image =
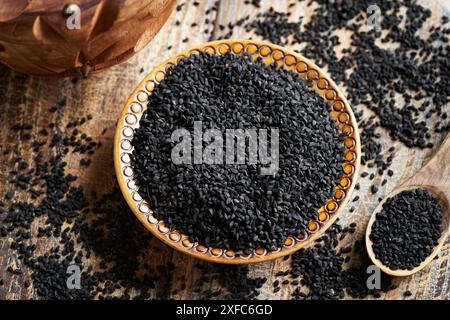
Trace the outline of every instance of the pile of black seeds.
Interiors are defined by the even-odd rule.
[[[208,246],[232,248],[236,250],[247,250],[263,246],[267,248],[279,247],[283,244],[287,235],[297,234],[305,229],[308,223],[331,194],[342,171],[343,149],[339,129],[330,116],[329,107],[325,100],[306,87],[303,80],[294,73],[268,66],[259,61],[254,62],[246,55],[242,57],[232,54],[214,56],[204,53],[186,58],[170,70],[164,80],[155,89],[148,107],[133,138],[132,164],[141,194],[147,198],[156,216],[168,223],[170,227],[189,235],[192,239]],[[273,175],[261,175],[260,165],[206,164],[174,164],[171,159],[172,148],[180,142],[171,142],[171,134],[178,129],[190,130],[193,138],[194,121],[202,121],[203,130],[216,129],[221,131],[225,140],[225,129],[267,129],[269,136],[273,127],[279,130],[279,170]],[[191,142],[191,155],[193,160],[194,148]]]
[[[419,265],[430,255],[437,244],[442,232],[443,217],[442,204],[437,198],[427,191],[423,189],[414,189],[401,192],[393,197],[386,200],[381,211],[376,214],[376,219],[373,224],[370,239],[373,243],[372,247],[376,258],[393,270],[404,269],[411,270]]]
[[[276,273],[277,280],[273,282],[274,292],[278,292],[282,285],[291,285],[293,299],[300,300],[330,300],[343,299],[347,294],[355,298],[364,298],[370,295],[376,298],[380,298],[381,294],[396,288],[388,275],[381,274],[380,288],[369,289],[366,283],[368,277],[372,274],[367,272],[367,267],[372,264],[366,254],[363,241],[356,241],[352,246],[344,243],[346,236],[355,232],[357,224],[353,223],[344,228],[337,223],[327,230],[326,234],[317,240],[313,246],[301,249],[292,255],[290,269]]]

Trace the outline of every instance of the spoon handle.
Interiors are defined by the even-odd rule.
[[[435,154],[424,166],[418,173],[407,181],[404,185],[415,185],[432,186],[437,188],[445,194],[448,199],[450,199],[450,134],[448,134],[441,145],[438,150]]]

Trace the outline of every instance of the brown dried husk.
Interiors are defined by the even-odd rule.
[[[99,71],[124,61],[132,56],[150,42],[167,20],[176,5],[176,0],[78,0],[71,2],[80,6],[81,16],[81,28],[70,30],[66,24],[67,18],[63,13],[66,2],[55,0],[42,1],[38,0],[1,0],[0,13],[0,61],[16,71],[34,75],[47,76],[74,76]]]

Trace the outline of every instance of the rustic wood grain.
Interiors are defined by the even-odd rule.
[[[9,129],[11,125],[18,122],[34,124],[33,136],[50,122],[56,122],[55,130],[61,130],[73,118],[89,114],[95,115],[94,120],[87,124],[85,129],[94,139],[102,141],[103,145],[94,156],[92,166],[80,169],[78,155],[67,156],[69,170],[79,176],[78,183],[83,184],[88,192],[95,189],[99,194],[110,190],[115,178],[112,157],[112,143],[116,120],[130,93],[147,72],[174,53],[207,40],[212,32],[216,36],[220,35],[218,25],[234,21],[248,14],[255,15],[256,10],[250,6],[244,6],[243,1],[221,0],[218,12],[212,11],[206,17],[205,13],[216,1],[204,0],[196,7],[190,2],[179,11],[173,13],[168,22],[146,48],[127,62],[112,68],[105,72],[74,83],[67,79],[53,79],[24,76],[0,66],[0,144],[3,150],[8,146],[21,151],[30,160],[30,142],[13,137]],[[344,225],[354,221],[358,222],[357,232],[344,240],[347,245],[358,239],[363,239],[366,224],[380,197],[387,195],[402,181],[416,173],[425,161],[436,149],[443,137],[437,136],[435,150],[423,150],[409,149],[390,139],[387,133],[383,131],[383,140],[386,146],[394,146],[396,150],[393,168],[395,175],[373,196],[370,191],[372,180],[360,179],[361,188],[353,194],[361,196],[359,201],[349,204],[339,220]],[[205,272],[201,268],[214,272],[219,267],[186,256],[165,246],[153,238],[145,258],[151,266],[172,262],[176,269],[161,277],[152,293],[153,298],[164,296],[177,299],[194,299],[201,296],[191,290]],[[424,269],[413,276],[395,280],[399,288],[382,296],[382,299],[404,299],[403,292],[410,289],[415,299],[450,299],[450,248],[448,239],[437,259]],[[22,276],[12,276],[5,270],[7,265],[14,264],[17,259],[16,254],[8,249],[10,242],[0,237],[0,277],[6,284],[0,287],[0,299],[18,299],[39,298],[32,287],[26,289],[22,283],[31,276],[27,269]],[[271,277],[278,271],[287,269],[290,262],[281,260],[250,266],[251,276],[264,276],[270,278],[261,291],[260,299],[289,299],[292,289],[287,286],[274,295]],[[7,191],[6,176],[12,168],[9,156],[0,155],[0,195]],[[262,11],[272,6],[279,10],[287,10],[288,1],[262,0]],[[67,97],[67,106],[54,114],[48,110],[64,97]],[[53,245],[43,239],[39,239],[37,253],[41,253]],[[422,1],[439,15],[442,10],[436,1]],[[297,6],[292,9],[294,17],[301,12],[307,16],[311,8]],[[235,29],[235,38],[253,37],[242,29]],[[205,18],[215,22],[216,29],[208,28],[208,33],[204,33],[205,27]],[[218,280],[213,280],[202,288],[219,288]],[[377,185],[381,185],[381,177],[375,177]],[[173,291],[180,288],[184,283],[186,290]],[[350,206],[355,206],[355,212],[350,213]],[[94,265],[98,262],[94,257],[90,262]],[[189,27],[194,21],[198,27]],[[109,129],[101,136],[103,128]],[[370,173],[372,169],[363,168]],[[176,20],[181,23],[176,27]]]

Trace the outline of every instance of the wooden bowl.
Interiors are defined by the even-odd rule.
[[[130,208],[147,229],[166,244],[182,252],[207,261],[232,264],[256,263],[266,261],[288,255],[309,244],[323,234],[326,229],[332,225],[342,211],[350,198],[358,176],[360,164],[360,139],[356,120],[348,102],[343,94],[335,84],[322,70],[309,60],[299,54],[279,46],[266,42],[246,40],[219,40],[194,47],[173,56],[152,70],[137,87],[127,101],[118,121],[114,144],[114,157],[116,173],[121,190]],[[230,51],[238,55],[246,52],[252,55],[261,57],[266,64],[276,63],[285,68],[298,73],[301,78],[309,80],[312,84],[311,88],[329,102],[331,115],[344,133],[345,159],[343,166],[344,173],[330,198],[323,207],[319,209],[316,218],[310,221],[308,229],[300,234],[287,237],[284,246],[274,251],[269,251],[264,248],[255,249],[250,255],[239,254],[226,248],[209,248],[199,244],[191,242],[186,235],[171,229],[153,216],[149,205],[139,191],[137,184],[134,179],[130,156],[133,148],[132,141],[134,130],[139,127],[140,118],[147,107],[148,100],[155,86],[164,79],[166,70],[172,65],[176,65],[181,58],[202,52],[207,52],[217,55],[224,54]]]

